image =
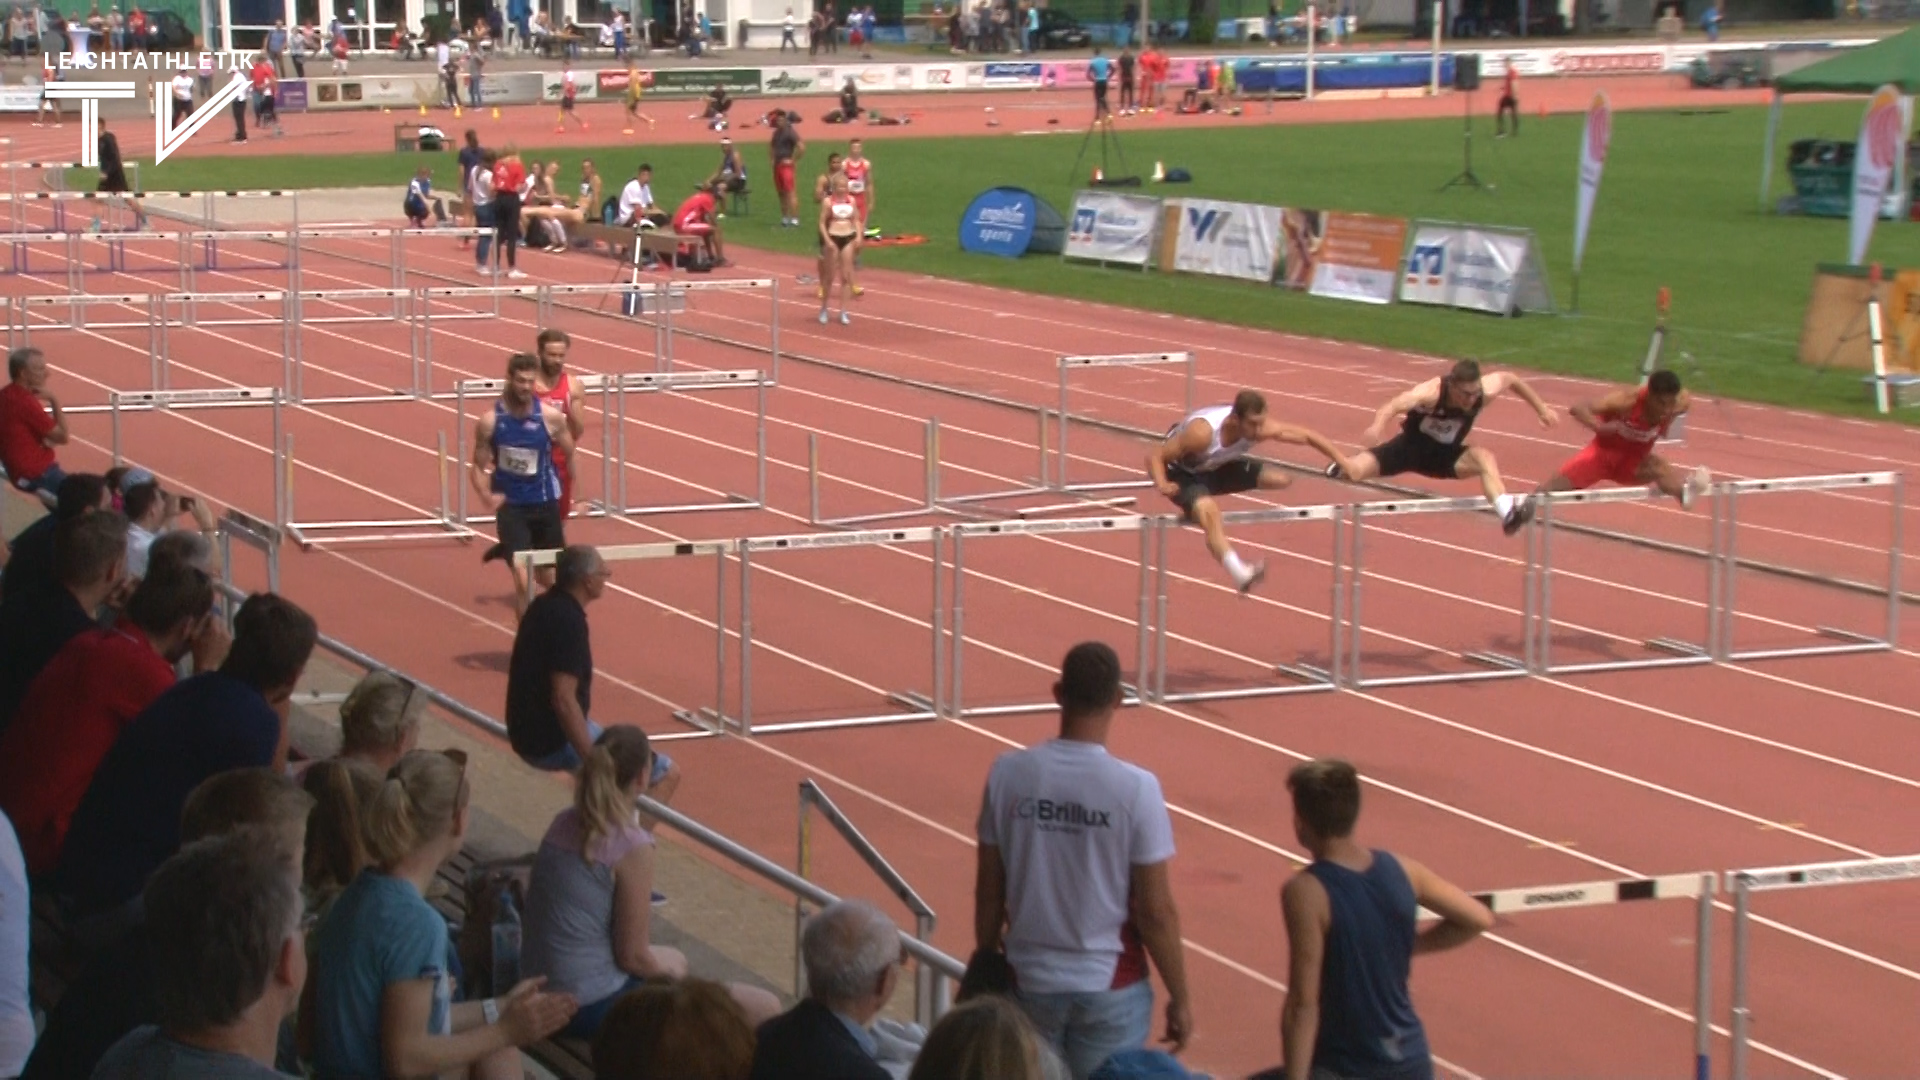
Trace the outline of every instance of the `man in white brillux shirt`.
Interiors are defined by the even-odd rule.
[[[1001,756],[990,770],[979,818],[975,913],[976,948],[989,954],[1004,951],[1017,985],[1016,999],[1044,1039],[1063,1057],[1076,1080],[1085,1080],[1115,1052],[1142,1049],[1150,1034],[1154,994],[1148,968],[1149,958],[1167,988],[1166,1041],[1177,1054],[1190,1037],[1192,1022],[1178,917],[1170,886],[1169,864],[1174,851],[1171,823],[1159,783],[1150,772],[1109,755],[1105,743],[1122,695],[1120,664],[1113,648],[1087,641],[1068,652],[1053,691],[1062,711],[1059,738]]]
[[[1187,519],[1204,530],[1208,548],[1244,596],[1265,576],[1265,562],[1248,566],[1231,547],[1225,532],[1215,496],[1285,488],[1292,479],[1280,470],[1245,457],[1261,441],[1311,445],[1347,473],[1349,463],[1329,441],[1315,431],[1270,418],[1263,396],[1254,390],[1241,390],[1231,405],[1202,409],[1186,417],[1147,457],[1148,474],[1161,493],[1181,509]]]

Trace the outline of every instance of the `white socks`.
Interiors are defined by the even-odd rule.
[[[1222,564],[1229,574],[1236,586],[1244,586],[1251,577],[1253,572],[1240,558],[1237,553],[1229,549],[1222,559]]]
[[[1509,493],[1501,495],[1494,499],[1494,506],[1496,510],[1503,518],[1511,513],[1517,501],[1515,496]]]

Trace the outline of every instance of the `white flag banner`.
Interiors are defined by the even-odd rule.
[[[1859,266],[1864,260],[1876,220],[1890,184],[1899,171],[1898,164],[1904,156],[1907,126],[1907,103],[1895,85],[1884,85],[1875,92],[1866,110],[1855,149],[1849,236],[1849,263]]]
[[[1573,261],[1574,273],[1578,273],[1581,266],[1593,208],[1607,156],[1611,132],[1611,108],[1605,93],[1596,93],[1587,111],[1580,151]]]

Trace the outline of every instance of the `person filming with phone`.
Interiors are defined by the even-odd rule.
[[[149,552],[156,537],[169,530],[169,524],[182,517],[192,517],[195,529],[211,541],[215,538],[216,528],[214,516],[205,503],[190,496],[181,496],[165,491],[150,471],[134,467],[123,477],[120,486],[122,509],[130,523],[127,547],[127,575],[130,580],[143,579],[147,570]]]

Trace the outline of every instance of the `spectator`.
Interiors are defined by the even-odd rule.
[[[24,346],[9,353],[9,385],[0,391],[0,465],[18,490],[38,495],[51,503],[65,474],[58,465],[53,448],[68,443],[69,435],[59,400],[46,389],[49,368],[41,350]]]
[[[897,928],[885,914],[864,901],[841,900],[821,910],[805,925],[801,945],[809,995],[789,1011],[760,1025],[751,1080],[891,1080],[891,1075],[875,1059],[876,1043],[868,1027],[884,1008],[897,986],[902,953]]]
[[[124,575],[127,529],[126,519],[110,511],[91,511],[61,523],[54,533],[54,579],[60,587],[42,592],[29,592],[0,606],[0,733],[10,725],[31,683],[67,642],[95,626],[95,614],[120,591]]]
[[[337,757],[364,763],[383,776],[407,754],[417,748],[426,697],[412,681],[389,671],[372,671],[358,681],[339,707],[342,743]]]
[[[365,838],[365,822],[387,774],[363,760],[343,757],[316,762],[301,777],[302,788],[315,799],[315,806],[307,821],[303,882],[309,915],[322,918],[336,898],[371,864]]]
[[[1362,803],[1359,778],[1352,764],[1322,758],[1296,767],[1287,780],[1294,804],[1294,833],[1315,861],[1287,882],[1281,895],[1290,952],[1289,990],[1281,1018],[1286,1077],[1300,1080],[1311,1073],[1358,1077],[1430,1076],[1433,1070],[1426,1034],[1409,998],[1408,983],[1412,955],[1458,947],[1492,928],[1493,916],[1485,906],[1416,862],[1358,845],[1352,837]],[[1417,912],[1422,905],[1442,918],[1423,932],[1416,929]]]
[[[68,643],[31,685],[14,722],[0,738],[0,804],[14,820],[31,871],[38,876],[54,869],[70,822],[97,768],[127,725],[175,682],[175,664],[191,652],[197,672],[213,670],[225,657],[229,642],[224,624],[213,615],[213,589],[205,574],[189,567],[170,566],[145,580],[133,593],[125,615],[114,628],[87,630]]]
[[[1122,696],[1119,661],[1110,646],[1087,641],[1068,652],[1053,693],[1061,708],[1060,737],[1028,749],[1003,754],[991,768],[979,818],[975,924],[976,948],[990,952],[1004,950],[1018,981],[1018,1000],[1045,1039],[1063,1056],[1076,1080],[1083,1080],[1116,1051],[1143,1047],[1150,1033],[1153,992],[1146,965],[1149,955],[1167,987],[1166,1037],[1176,1051],[1185,1046],[1192,1024],[1178,919],[1167,872],[1174,848],[1170,821],[1158,781],[1150,772],[1111,756],[1105,743]]]
[[[92,474],[69,474],[59,486],[56,507],[23,529],[12,540],[10,556],[0,576],[0,605],[11,602],[22,589],[51,589],[55,583],[53,569],[54,533],[60,523],[94,509],[106,510],[113,508],[105,478]]]
[[[652,171],[649,164],[643,164],[638,167],[636,177],[624,186],[618,205],[618,224],[624,227],[638,228],[657,228],[667,223],[670,217],[655,201],[651,188]]]
[[[29,997],[29,948],[31,908],[28,873],[12,824],[5,813],[0,811],[0,1077],[18,1077],[35,1043],[35,1023]]]
[[[147,572],[151,547],[172,520],[183,515],[192,515],[201,534],[210,540],[216,529],[210,509],[201,500],[188,496],[177,496],[165,491],[154,476],[145,469],[136,468],[127,472],[121,480],[122,509],[130,522],[128,542],[128,576],[137,580]]]
[[[654,840],[641,823],[635,803],[651,774],[653,753],[644,732],[622,725],[600,734],[580,771],[573,806],[558,815],[540,843],[526,898],[523,964],[526,975],[545,977],[550,988],[573,995],[582,1005],[565,1031],[568,1036],[592,1039],[619,997],[651,980],[686,978],[688,960],[679,950],[652,944],[649,932],[654,863]],[[737,984],[727,987],[755,1025],[780,1012],[779,1000],[764,990]]]
[[[755,1032],[735,996],[719,984],[699,979],[682,979],[670,983],[649,985],[623,995],[613,1006],[593,1047],[593,1063],[598,1080],[747,1080],[754,1060]]]
[[[388,775],[366,821],[366,838],[373,863],[341,894],[313,934],[314,974],[302,1008],[311,1010],[302,1027],[312,1033],[314,1074],[318,1078],[439,1075],[455,1069],[519,1075],[518,1048],[551,1036],[570,1020],[576,1007],[572,997],[543,991],[538,980],[524,980],[503,998],[452,1004],[448,925],[423,897],[439,868],[461,848],[467,832],[469,795],[464,756],[417,750],[401,760]]]
[[[89,1076],[108,1049],[139,1026],[160,1023],[160,1013],[151,976],[148,929],[143,920],[88,960],[76,980],[69,985],[51,1016],[21,1080],[63,1080]],[[264,830],[296,860],[300,857],[302,829],[314,802],[285,777],[268,769],[245,769],[219,774],[193,790],[181,815],[181,839],[187,845],[235,832]]]
[[[160,1024],[139,1027],[110,1048],[92,1075],[100,1080],[137,1080],[208,1077],[236,1080],[282,1077],[273,1067],[281,1025],[297,1002],[307,972],[296,856],[269,832],[246,830],[192,844],[158,868],[144,895],[149,924],[150,976]]]
[[[586,544],[565,548],[555,562],[555,585],[530,604],[515,637],[510,661],[505,715],[511,744],[521,758],[538,770],[572,772],[578,770],[604,730],[590,719],[593,663],[586,607],[601,596],[612,573],[596,549]],[[681,779],[676,765],[665,754],[654,754],[646,793],[660,803],[669,801]]]
[[[161,695],[128,726],[103,761],[73,818],[54,878],[55,887],[70,902],[77,938],[103,940],[137,914],[139,893],[149,874],[179,846],[179,813],[192,789],[208,778],[230,770],[265,766],[284,773],[287,750],[286,723],[292,694],[318,637],[314,620],[296,605],[272,593],[251,596],[236,614],[236,637],[220,669],[184,680]]]
[[[1064,1066],[1042,1041],[1017,1004],[1000,996],[984,996],[952,1009],[933,1027],[913,1064],[908,1080],[1052,1080],[1065,1074]]]

